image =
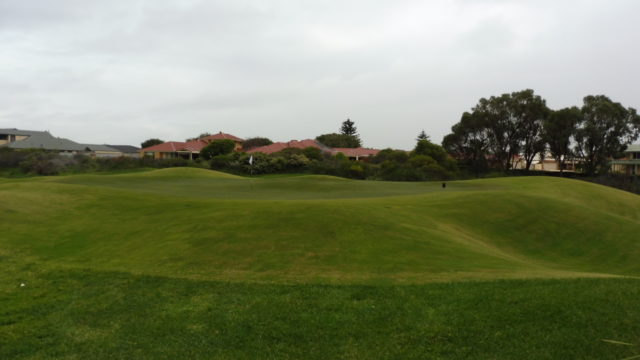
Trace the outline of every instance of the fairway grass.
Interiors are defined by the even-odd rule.
[[[574,358],[619,359],[640,354],[640,347],[615,344],[601,339],[640,344],[640,196],[580,181],[542,177],[505,178],[448,182],[445,190],[440,183],[410,183],[358,181],[322,176],[246,178],[202,169],[181,168],[112,175],[82,175],[0,180],[0,358],[322,358],[390,358],[563,359]]]

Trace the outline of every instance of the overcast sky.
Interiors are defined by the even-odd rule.
[[[275,141],[310,138],[338,130],[342,120],[353,119],[366,146],[410,149],[418,132],[423,129],[438,143],[454,123],[482,97],[531,88],[544,97],[551,108],[580,105],[585,94],[605,94],[627,106],[640,108],[640,0],[471,0],[427,1],[395,0],[384,1],[216,0],[0,0],[0,127],[50,131],[55,135],[86,143],[135,144],[152,137],[180,141],[204,132],[227,132],[241,137],[266,136]]]

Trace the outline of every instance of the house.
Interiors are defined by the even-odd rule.
[[[156,159],[162,159],[181,158],[193,160],[198,158],[201,150],[210,143],[217,140],[232,140],[235,144],[235,151],[241,151],[243,139],[237,137],[232,135],[220,132],[220,133],[185,142],[181,142],[171,141],[149,147],[139,150],[140,156],[148,157],[152,157]]]
[[[376,149],[366,148],[358,147],[360,148],[333,148],[333,154],[335,155],[341,153],[347,157],[351,160],[359,161],[361,160],[365,160],[376,155],[381,151]]]
[[[315,140],[309,139],[304,140],[294,140],[287,142],[278,142],[268,145],[251,149],[246,152],[249,153],[258,153],[271,154],[282,151],[289,148],[303,149],[309,147],[317,148],[326,153],[332,153],[333,149],[326,146],[322,144]]]
[[[536,171],[560,172],[560,163],[553,158],[548,152],[544,154],[537,154],[533,159],[529,167],[529,170]],[[512,156],[512,170],[524,170],[526,167],[526,159],[521,155],[517,154]],[[571,172],[575,172],[579,161],[578,159],[568,158],[564,162],[564,167],[563,171]]]
[[[155,159],[169,159],[176,158],[195,159],[199,157],[200,150],[209,144],[201,139],[185,142],[179,142],[171,141],[141,149],[140,153],[142,157],[152,157]]]
[[[47,131],[41,131],[21,130],[15,129],[0,129],[0,146],[6,146],[15,149],[40,149],[54,151],[64,155],[71,155],[85,152],[87,147],[67,139],[55,137]]]
[[[0,146],[5,146],[15,149],[40,149],[57,152],[63,155],[85,154],[95,158],[118,157],[122,156],[135,157],[139,157],[139,149],[132,146],[124,145],[106,145],[80,144],[67,139],[54,137],[47,131],[19,130],[20,129],[0,129]]]
[[[85,146],[85,150],[91,157],[96,158],[115,158],[123,156],[123,153],[118,150],[107,145],[103,145],[83,144]]]
[[[224,132],[220,132],[217,134],[211,135],[204,137],[203,137],[199,140],[203,140],[209,143],[216,140],[230,140],[234,141],[235,145],[234,151],[241,151],[242,149],[242,144],[244,141],[244,139],[235,136],[230,134],[222,133]]]
[[[559,162],[554,159],[551,155],[548,155],[542,159],[538,156],[534,160],[531,166],[531,170],[542,171],[557,172],[561,171],[561,166]],[[564,167],[562,171],[569,172],[577,172],[578,166],[582,161],[581,159],[573,158],[567,158],[564,162]]]
[[[625,156],[621,159],[614,160],[609,163],[612,173],[623,174],[636,176],[640,176],[640,144],[632,144],[634,145],[629,145],[625,151]]]
[[[6,145],[18,141],[24,140],[31,136],[39,134],[44,134],[44,132],[31,131],[25,130],[19,130],[14,128],[12,129],[0,129],[0,145]]]
[[[379,152],[379,150],[366,148],[331,148],[315,140],[309,139],[304,140],[294,140],[287,142],[277,142],[270,145],[254,148],[247,151],[247,153],[257,153],[272,154],[290,148],[303,149],[309,147],[317,148],[326,154],[336,155],[340,152],[351,160],[359,161],[375,155]]]
[[[128,145],[105,145],[116,150],[120,152],[123,157],[139,158],[140,156],[140,148],[134,146]]]

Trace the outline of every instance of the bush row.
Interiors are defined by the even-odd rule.
[[[445,153],[441,147],[424,140],[419,142],[413,152],[386,149],[364,162],[351,161],[341,153],[333,156],[312,147],[301,149],[289,148],[271,155],[259,153],[250,154],[234,152],[212,156],[209,160],[190,161],[181,158],[161,160],[149,158],[131,158],[127,157],[109,158],[92,158],[85,155],[66,156],[61,154],[39,150],[20,151],[4,148],[0,149],[0,168],[18,168],[22,173],[40,175],[51,175],[75,173],[126,170],[142,168],[157,168],[186,166],[199,167],[208,167],[217,170],[244,175],[253,175],[287,173],[303,173],[322,174],[357,179],[408,181],[443,180],[455,178],[460,175],[455,161]]]
[[[210,164],[212,169],[246,175],[254,174],[297,173],[301,172],[330,175],[356,179],[362,179],[406,181],[444,180],[457,177],[459,173],[455,160],[449,157],[440,146],[425,141],[419,143],[415,150],[410,152],[388,149],[383,150],[375,156],[370,158],[365,162],[358,162],[350,160],[340,153],[335,156],[323,153],[319,149],[313,148],[298,149],[290,148],[280,152],[269,155],[258,153],[251,154],[241,153],[233,153],[212,157]]]
[[[55,175],[69,173],[95,172],[125,170],[148,168],[182,167],[186,166],[207,167],[206,163],[191,161],[179,158],[173,159],[158,160],[150,158],[134,158],[128,157],[106,158],[92,158],[88,156],[80,154],[72,155],[65,155],[54,152],[50,152],[41,150],[15,150],[8,148],[0,148],[0,169],[16,169],[25,174],[40,175]]]

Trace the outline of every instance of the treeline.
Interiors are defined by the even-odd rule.
[[[386,149],[364,161],[352,161],[342,154],[332,155],[314,147],[309,147],[304,149],[288,148],[273,154],[233,152],[233,141],[227,140],[216,140],[202,150],[200,159],[194,161],[180,158],[164,159],[120,157],[114,158],[93,158],[86,155],[78,154],[71,156],[40,150],[16,150],[9,148],[0,148],[0,169],[6,175],[54,175],[80,173],[103,172],[148,168],[189,167],[209,168],[241,175],[255,175],[297,173],[322,174],[357,179],[406,181],[445,180],[459,177],[456,161],[448,155],[442,147],[427,140],[419,140],[412,152]]]
[[[444,148],[425,139],[418,141],[413,151],[408,152],[399,150],[387,149],[381,151],[375,156],[369,158],[365,161],[356,161],[350,160],[343,154],[332,155],[314,147],[308,147],[303,149],[289,148],[273,154],[233,152],[221,144],[227,140],[214,141],[201,152],[204,161],[208,160],[212,169],[244,175],[252,175],[287,173],[306,173],[331,175],[356,179],[407,181],[443,180],[455,178],[459,175],[456,161],[447,154]]]
[[[516,161],[523,161],[525,172],[529,169],[534,160],[548,154],[558,162],[562,171],[568,160],[576,160],[584,173],[590,175],[601,174],[607,172],[609,159],[622,156],[626,146],[636,140],[640,133],[640,118],[634,108],[627,108],[603,95],[585,97],[581,108],[573,107],[556,110],[548,109],[545,100],[531,90],[526,90],[481,99],[471,112],[463,113],[460,121],[452,127],[452,133],[443,138],[443,147],[458,160],[460,167],[466,171],[477,175],[494,170],[503,172],[514,169]]]
[[[305,173],[330,175],[356,179],[405,181],[445,180],[460,177],[455,159],[448,155],[444,148],[429,141],[429,137],[423,131],[417,136],[415,148],[411,151],[387,149],[381,151],[375,156],[369,157],[364,161],[353,161],[340,153],[333,155],[314,147],[309,147],[302,149],[288,148],[273,154],[234,152],[234,142],[227,140],[215,140],[200,151],[201,161],[208,161],[212,169],[243,175],[254,175],[288,173]],[[339,132],[320,135],[315,140],[326,146],[336,148],[359,148],[362,144],[354,122],[348,119],[341,124]],[[242,145],[245,150],[270,144],[271,140],[264,138],[251,138]]]
[[[96,172],[103,172],[149,168],[159,168],[193,166],[200,167],[208,167],[206,163],[195,162],[179,158],[159,160],[147,157],[139,158],[126,157],[104,158],[93,158],[86,155],[78,154],[70,156],[54,152],[37,149],[31,150],[19,150],[3,147],[0,151],[0,173],[11,176],[28,175],[45,175],[43,176],[66,174]]]

